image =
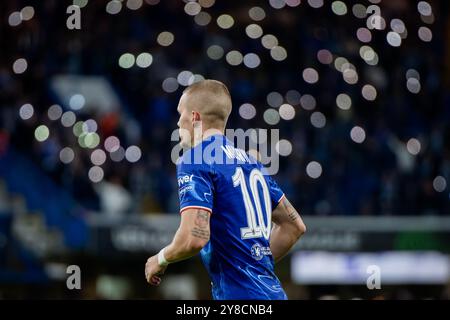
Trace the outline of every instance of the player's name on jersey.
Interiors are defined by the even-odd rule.
[[[226,146],[221,146],[221,147],[228,158],[232,160],[236,159],[240,161],[249,163],[251,162],[248,156],[244,150],[235,148],[233,146],[229,145],[224,145]]]

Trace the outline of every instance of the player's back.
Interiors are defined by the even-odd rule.
[[[180,188],[180,201],[181,211],[187,208],[198,207],[211,211],[210,227],[211,231],[210,241],[201,251],[202,259],[211,277],[213,297],[217,299],[287,299],[273,268],[274,264],[270,248],[271,216],[272,211],[284,194],[270,177],[264,174],[264,167],[253,158],[248,156],[243,150],[234,148],[230,141],[221,135],[214,135],[184,154],[177,167],[178,180]]]

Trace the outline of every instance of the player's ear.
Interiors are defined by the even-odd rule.
[[[196,111],[192,111],[192,120],[193,124],[195,122],[197,122],[201,120],[200,117],[200,113]]]

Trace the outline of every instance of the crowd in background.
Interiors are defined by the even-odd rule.
[[[367,20],[354,17],[350,10],[345,17],[334,15],[326,1],[323,8],[311,8],[305,0],[298,8],[273,9],[267,1],[234,2],[220,1],[206,10],[213,18],[207,26],[196,25],[193,17],[184,13],[184,1],[162,1],[154,5],[145,2],[139,10],[130,10],[125,7],[116,15],[107,14],[103,1],[90,1],[82,10],[81,30],[68,30],[66,26],[66,3],[50,0],[35,7],[35,16],[16,27],[8,26],[8,15],[25,4],[20,1],[1,2],[0,57],[0,153],[13,148],[26,155],[90,211],[118,211],[126,213],[178,212],[178,201],[175,166],[170,157],[174,142],[169,140],[179,118],[176,109],[183,87],[168,94],[161,85],[167,77],[176,77],[183,70],[222,81],[230,88],[234,107],[228,128],[278,128],[281,137],[292,142],[292,154],[281,159],[279,172],[275,178],[295,206],[305,215],[401,215],[448,214],[450,207],[449,189],[441,181],[437,191],[434,182],[438,175],[450,183],[450,92],[444,82],[445,58],[449,53],[444,46],[448,16],[444,1],[433,3],[435,22],[429,26],[433,33],[432,42],[422,42],[417,35],[417,30],[423,23],[415,5],[409,1],[394,1],[380,5],[385,19],[401,18],[409,31],[399,48],[386,43],[386,30],[373,32],[372,46],[379,55],[379,64],[370,67],[359,57],[360,42],[356,36],[357,29],[365,26]],[[113,134],[126,143],[139,145],[143,157],[136,163],[107,161],[102,167],[106,175],[101,183],[93,183],[88,177],[91,150],[79,148],[71,130],[48,118],[47,109],[57,102],[49,92],[49,80],[56,74],[101,75],[108,79],[122,100],[117,112],[88,114],[100,124],[98,131],[102,140]],[[285,96],[289,89],[314,96],[317,102],[316,110],[304,110],[299,101],[292,103],[296,111],[295,119],[269,126],[262,116],[268,107],[267,94],[277,92]],[[246,36],[245,27],[253,22],[247,11],[257,4],[266,10],[266,18],[259,22],[264,32],[274,34],[287,52],[287,60],[276,62],[258,40]],[[218,43],[227,51],[256,52],[262,63],[252,70],[244,65],[232,66],[223,58],[215,61],[207,56],[207,48]],[[342,76],[333,66],[320,63],[316,53],[325,48],[335,55],[345,57],[355,65],[359,75],[358,84],[351,85],[343,81]],[[121,68],[117,61],[125,51],[137,55],[142,52],[152,53],[154,63],[148,68]],[[405,73],[414,68],[420,75],[421,90],[416,95],[407,90]],[[214,21],[221,13],[229,13],[236,19],[233,27],[224,31]],[[368,101],[361,96],[361,86],[369,82],[377,88],[376,101]],[[35,141],[34,130],[40,123],[50,127],[50,138],[43,142]],[[247,120],[239,115],[239,105],[252,103],[258,111],[253,119]],[[69,164],[63,164],[59,158],[60,149],[69,145],[75,150],[75,159]],[[336,106],[336,96],[346,92],[352,99],[351,110],[342,110]],[[320,76],[318,83],[310,84],[302,79],[302,70],[313,67]],[[19,118],[19,108],[26,103],[33,104],[35,113],[32,118],[25,121]],[[317,179],[312,179],[305,168],[312,161],[320,162],[323,172]],[[161,31],[170,31],[176,38],[170,46],[161,46],[156,40]],[[351,139],[350,132],[354,126],[364,127],[366,138],[360,145]],[[27,58],[28,68],[23,74],[14,74],[12,64],[19,57]],[[313,111],[320,111],[326,118],[325,127],[317,128],[311,124],[310,118]],[[405,144],[413,138],[420,141],[420,153],[411,156]]]

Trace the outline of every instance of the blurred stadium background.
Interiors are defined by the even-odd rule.
[[[226,1],[218,0],[110,0],[33,1],[9,0],[0,3],[0,298],[139,299],[210,299],[209,279],[198,258],[172,265],[159,288],[148,287],[144,278],[144,261],[171,240],[179,220],[175,165],[169,160],[175,143],[170,138],[177,122],[176,104],[184,87],[205,77],[224,81],[231,90],[234,107],[229,128],[278,128],[282,139],[276,148],[282,157],[277,180],[306,221],[308,232],[291,254],[276,267],[290,299],[450,299],[450,132],[450,25],[448,1],[376,0],[347,1],[303,0]],[[66,267],[78,264],[82,277],[82,290],[66,289]],[[68,30],[66,9],[73,4],[81,7],[81,30]],[[381,267],[381,290],[369,290],[366,285],[368,265]],[[379,21],[366,11],[369,5],[382,13]]]

